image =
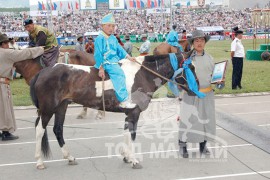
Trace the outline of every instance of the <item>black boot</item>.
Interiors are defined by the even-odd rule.
[[[210,155],[210,151],[208,149],[206,145],[207,141],[206,141],[199,143],[200,147],[200,152],[201,154]]]
[[[188,158],[189,156],[187,149],[187,147],[186,142],[183,142],[179,140],[179,148],[180,146],[179,151],[180,155],[184,158]]]
[[[3,131],[2,136],[2,141],[6,141],[18,139],[20,137],[16,136],[13,135],[7,131]]]

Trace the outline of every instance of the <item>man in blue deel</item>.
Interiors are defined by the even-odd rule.
[[[179,48],[182,53],[183,51],[183,50],[182,46],[178,43],[179,39],[177,32],[175,31],[176,27],[176,25],[174,25],[173,24],[172,29],[167,36],[166,41],[169,45],[176,47],[177,47]]]
[[[123,71],[118,63],[119,60],[126,58],[132,61],[136,61],[135,57],[129,56],[125,50],[121,46],[118,42],[115,36],[113,35],[115,27],[115,20],[112,14],[108,14],[102,18],[101,23],[102,30],[98,36],[95,40],[94,46],[95,46],[94,56],[96,63],[95,68],[99,69],[99,75],[101,78],[105,78],[105,71],[108,73],[113,84],[117,99],[120,103],[119,106],[123,108],[130,109],[135,108],[137,105],[129,101],[129,96],[128,92],[126,88],[126,79],[125,75]]]

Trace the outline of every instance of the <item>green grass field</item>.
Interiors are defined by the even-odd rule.
[[[233,94],[238,93],[261,92],[270,92],[270,75],[267,74],[270,72],[270,61],[249,61],[245,60],[244,65],[242,83],[243,89],[231,91],[231,87],[232,65],[230,59],[230,45],[231,41],[227,41],[209,41],[206,46],[206,51],[213,56],[216,62],[224,60],[229,60],[229,62],[226,74],[226,85],[224,89],[215,91],[216,94]],[[15,79],[11,84],[14,105],[19,106],[24,106],[32,104],[31,100],[29,96],[29,86],[25,83],[23,79]],[[161,97],[167,94],[167,88],[163,87],[155,93],[155,97]],[[245,50],[252,49],[252,40],[243,40],[243,44],[245,48]],[[133,52],[133,56],[138,56],[138,52],[134,47]],[[258,46],[259,48],[259,44],[264,44],[264,40],[257,40]],[[152,43],[152,50],[160,43]],[[136,46],[140,46],[141,43],[135,43]]]

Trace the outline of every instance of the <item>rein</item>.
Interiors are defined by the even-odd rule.
[[[157,76],[168,82],[170,82],[181,87],[185,87],[185,86],[171,80],[163,76],[147,67],[142,64],[136,60],[135,61],[135,62],[144,68],[148,71]],[[181,54],[183,58],[184,59],[185,59],[183,55],[184,54]]]

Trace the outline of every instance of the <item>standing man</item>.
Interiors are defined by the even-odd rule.
[[[82,35],[78,35],[77,38],[77,42],[75,48],[76,51],[85,51],[85,49],[83,43],[83,36]]]
[[[25,29],[29,32],[29,40],[30,38],[29,46],[32,47],[44,46],[44,53],[41,57],[41,61],[46,67],[51,66],[52,66],[57,62],[59,55],[59,49],[57,41],[55,35],[46,28],[41,26],[37,25],[34,24],[32,19],[27,19],[24,21],[24,25]]]
[[[124,48],[128,54],[132,57],[132,52],[133,46],[131,42],[130,41],[130,37],[131,36],[127,35],[125,37],[126,42],[124,44]]]
[[[231,57],[233,66],[232,79],[232,89],[234,90],[238,88],[242,89],[241,81],[242,77],[243,67],[243,59],[245,56],[245,52],[244,47],[241,41],[243,33],[244,32],[240,30],[236,30],[238,31],[235,31],[235,38],[231,44]]]
[[[187,61],[191,60],[196,69],[196,74],[199,81],[199,91],[202,93],[200,98],[196,96],[190,96],[187,92],[183,92],[182,100],[180,110],[180,118],[181,118],[179,126],[179,137],[180,155],[185,158],[188,158],[189,156],[187,149],[187,143],[199,143],[199,150],[201,154],[209,155],[210,153],[206,145],[207,141],[214,141],[216,133],[215,105],[214,98],[214,94],[213,90],[211,86],[211,78],[214,67],[214,63],[213,59],[210,55],[206,53],[204,49],[206,44],[209,40],[210,36],[204,34],[204,32],[200,30],[197,30],[192,33],[192,38],[188,39],[189,43],[193,45],[193,49],[190,57]]]
[[[149,40],[148,41],[147,36],[146,34],[142,34],[141,37],[141,38],[144,43],[139,47],[141,48],[136,47],[140,53],[140,56],[145,56],[149,54],[151,48],[151,44]]]
[[[9,41],[8,37],[4,34],[0,34],[0,65],[1,63],[0,70],[0,129],[2,132],[0,135],[3,141],[14,140],[19,137],[12,134],[16,129],[16,124],[12,100],[12,95],[9,82],[13,79],[13,69],[14,71],[13,64],[23,60],[36,58],[44,53],[44,49],[42,47],[28,48],[20,50],[13,49],[9,49]]]

